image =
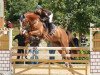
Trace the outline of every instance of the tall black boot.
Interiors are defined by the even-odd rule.
[[[51,23],[49,23],[48,26],[48,31],[50,34],[51,30]]]
[[[50,29],[50,34],[53,34],[54,30],[54,25],[55,24],[49,23]]]

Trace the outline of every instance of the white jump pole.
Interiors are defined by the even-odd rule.
[[[51,49],[56,50],[80,50],[78,49],[83,50],[89,50],[89,47],[28,47],[28,50],[33,49],[44,50],[44,49],[49,50],[53,50]],[[21,47],[20,48],[17,47],[19,50]],[[26,47],[25,46],[25,48],[26,48]],[[24,49],[24,48],[23,47],[23,49]]]
[[[92,50],[93,48],[93,40],[92,42],[93,38],[93,32],[91,27],[90,29],[90,51],[94,51]]]
[[[11,50],[12,46],[12,30],[14,29],[10,28],[9,29],[9,50]]]

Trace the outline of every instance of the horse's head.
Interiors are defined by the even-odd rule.
[[[32,12],[28,12],[24,14],[24,17],[22,21],[22,27],[24,28],[31,27],[36,24],[37,20],[39,20],[39,16]]]
[[[41,22],[40,17],[36,14],[32,12],[28,12],[24,14],[25,17],[22,21],[22,26],[23,34],[27,33],[28,31],[29,36],[35,36],[33,35],[40,37],[41,37],[44,31],[43,23]]]

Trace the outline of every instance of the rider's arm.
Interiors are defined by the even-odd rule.
[[[49,16],[46,11],[43,11],[42,13],[43,17],[42,20],[44,21],[48,21],[49,20]]]
[[[17,39],[18,37],[18,35],[16,35],[13,40],[14,42],[18,43]]]
[[[42,11],[44,12],[42,12],[45,17],[48,18],[49,18],[48,11],[47,11],[43,9]]]

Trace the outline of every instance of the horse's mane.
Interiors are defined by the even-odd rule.
[[[40,18],[41,17],[37,15],[33,12],[27,12],[23,15],[26,17],[31,20],[35,20]]]

